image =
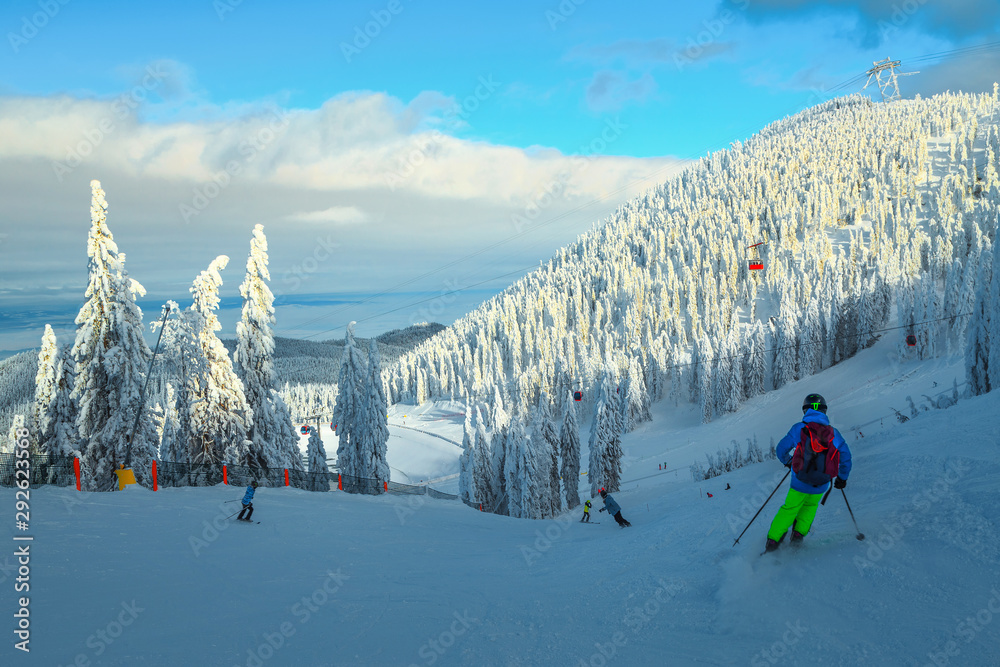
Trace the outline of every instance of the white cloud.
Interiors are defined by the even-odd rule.
[[[143,123],[117,101],[76,99],[69,96],[0,98],[0,159],[21,158],[48,160],[52,168],[54,184],[78,167],[93,170],[109,169],[141,179],[206,183],[226,171],[242,181],[331,192],[358,190],[407,191],[436,199],[478,199],[505,203],[524,196],[526,185],[542,182],[563,170],[572,158],[553,151],[539,157],[521,149],[459,139],[435,129],[419,129],[434,125],[434,115],[445,103],[443,97],[423,93],[408,105],[381,93],[350,93],[333,98],[316,110],[263,109],[234,118],[197,122]],[[603,183],[634,180],[638,160],[612,159],[599,161]],[[635,95],[647,91],[648,81],[615,86],[617,94]],[[644,91],[631,91],[633,85],[641,85]]]
[[[209,108],[203,120],[147,121],[177,116],[154,101],[126,112],[116,101],[67,97],[0,97],[0,199],[6,203],[0,246],[0,276],[6,308],[27,315],[41,307],[76,312],[86,283],[86,244],[90,179],[101,179],[109,196],[109,225],[128,260],[128,273],[149,289],[149,300],[185,299],[190,282],[216,255],[244,256],[253,224],[264,224],[268,238],[273,292],[287,296],[387,289],[398,281],[436,293],[448,284],[468,284],[546,259],[626,200],[669,177],[685,163],[676,159],[614,157],[617,139],[632,130],[613,120],[579,144],[587,159],[543,147],[524,149],[456,138],[442,131],[456,102],[437,93],[422,93],[409,104],[380,93],[358,92],[336,96],[315,110],[272,107]],[[230,299],[238,299],[239,272],[231,266],[225,289]],[[48,284],[56,289],[33,299],[29,291]],[[0,331],[0,349],[15,348]],[[406,309],[394,311],[406,323],[411,314]]]
[[[356,224],[365,222],[367,218],[366,214],[358,208],[353,206],[334,206],[326,209],[293,214],[287,217],[287,220],[299,222],[329,223],[336,224]]]

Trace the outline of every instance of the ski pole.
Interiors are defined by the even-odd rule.
[[[238,510],[234,512],[226,517],[226,519],[227,519],[233,516],[239,512],[241,510]]]
[[[844,499],[855,527],[858,532],[856,537],[859,541],[863,541],[865,538],[864,534],[860,532],[856,521],[848,501],[847,502],[846,493],[843,488],[841,489]]]
[[[785,475],[781,480],[765,501],[764,503],[734,542],[733,547],[737,544],[743,535],[764,508],[774,494],[783,483],[792,470],[789,468]]]

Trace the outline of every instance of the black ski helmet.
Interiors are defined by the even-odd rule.
[[[803,402],[803,412],[811,408],[812,409],[817,410],[825,414],[828,407],[825,400],[821,395],[813,393],[806,396]]]
[[[607,491],[603,488],[602,487],[599,491],[599,493],[603,499],[604,498],[607,496]]]
[[[258,482],[255,480],[251,482],[251,486],[254,488],[257,488],[258,486]]]

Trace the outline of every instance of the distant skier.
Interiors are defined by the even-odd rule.
[[[253,511],[252,501],[255,491],[258,486],[258,481],[252,481],[250,485],[247,487],[246,492],[242,500],[243,507],[238,515],[237,520],[250,521]],[[248,512],[245,518],[244,516],[244,512]]]
[[[852,466],[850,449],[841,434],[830,425],[826,414],[827,406],[823,396],[810,393],[804,400],[802,421],[794,425],[776,446],[776,455],[781,462],[792,470],[792,481],[784,504],[778,511],[768,532],[765,551],[772,551],[778,548],[789,528],[792,528],[791,543],[799,544],[811,527],[822,495],[830,488],[831,479],[835,478],[834,487],[844,489]]]
[[[592,506],[591,501],[588,499],[584,504],[584,515],[580,522],[590,522],[590,509]]]
[[[612,515],[621,527],[627,527],[632,525],[622,517],[620,507],[610,494],[608,494],[604,488],[600,489],[600,494],[604,502],[604,507],[599,510],[601,512],[608,511],[609,515]]]

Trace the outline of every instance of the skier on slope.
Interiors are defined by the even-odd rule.
[[[599,510],[601,512],[608,511],[609,515],[612,515],[622,528],[630,526],[632,525],[622,517],[620,507],[610,494],[603,488],[601,488],[599,493],[604,501],[604,507]]]
[[[248,486],[242,501],[243,507],[239,513],[237,520],[250,521],[253,511],[252,501],[255,491],[258,486],[258,481],[253,481]],[[248,513],[244,519],[244,512]]]
[[[590,522],[590,509],[593,505],[589,499],[584,503],[584,515],[580,522]]]
[[[835,477],[834,488],[844,489],[852,466],[850,449],[841,434],[830,425],[826,412],[828,406],[820,394],[810,394],[804,400],[802,421],[794,425],[776,446],[776,455],[781,462],[792,470],[792,481],[784,504],[777,513],[768,532],[765,551],[772,551],[778,548],[789,528],[792,528],[791,544],[799,544],[812,525],[821,497],[830,487],[831,480]]]

